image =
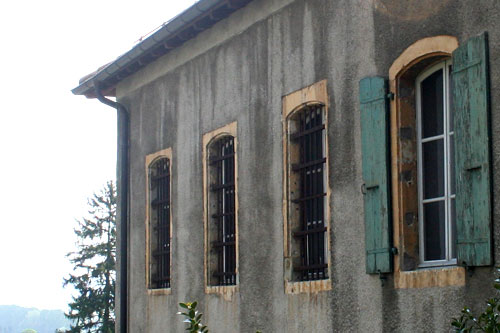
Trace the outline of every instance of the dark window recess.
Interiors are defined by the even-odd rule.
[[[152,165],[151,170],[151,222],[150,226],[151,264],[151,289],[170,288],[170,192],[170,161],[166,158],[161,158]]]
[[[234,137],[228,136],[220,139],[213,143],[210,150],[212,153],[210,157],[209,164],[212,176],[212,184],[210,187],[211,194],[214,198],[215,209],[212,215],[212,223],[216,224],[215,228],[210,228],[217,233],[213,239],[211,246],[216,256],[216,271],[213,272],[214,282],[218,285],[236,285],[236,240],[235,236],[236,232],[235,227],[235,177],[234,144]]]
[[[300,196],[292,201],[300,210],[300,217],[299,230],[293,231],[293,236],[300,241],[300,265],[295,265],[294,269],[301,281],[327,279],[328,266],[326,258],[325,237],[326,227],[325,220],[325,180],[324,167],[326,160],[324,142],[324,132],[325,126],[323,116],[323,105],[308,106],[299,112],[297,118],[298,132],[290,134],[291,143],[299,145],[299,163],[291,165],[291,171],[299,174],[299,190]]]

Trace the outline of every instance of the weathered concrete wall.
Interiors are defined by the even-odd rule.
[[[500,25],[500,2],[493,0],[442,0],[438,6],[431,0],[400,1],[394,0],[255,0],[246,7],[120,84],[117,90],[119,99],[131,112],[131,155],[129,271],[130,332],[182,332],[182,320],[176,313],[179,301],[198,300],[212,332],[315,332],[397,331],[412,332],[448,331],[451,316],[456,316],[463,305],[480,305],[489,292],[492,268],[477,269],[464,287],[412,289],[394,289],[390,277],[383,288],[378,277],[365,274],[364,234],[359,115],[358,82],[362,77],[373,75],[387,76],[390,65],[407,47],[421,38],[445,34],[456,36],[461,42],[484,31],[489,31],[493,148],[494,184],[500,184]],[[328,136],[330,150],[331,222],[331,258],[333,290],[315,294],[285,295],[283,280],[282,151],[281,96],[327,78],[330,102]],[[232,301],[226,301],[218,295],[205,295],[203,272],[202,135],[233,121],[238,122],[240,289]],[[172,294],[165,296],[147,296],[145,281],[145,156],[168,147],[173,147],[173,244]],[[499,186],[494,187],[495,241],[500,240],[499,223]],[[499,264],[500,244],[495,243],[495,264]]]

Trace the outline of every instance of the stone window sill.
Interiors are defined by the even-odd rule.
[[[148,296],[155,296],[170,295],[171,293],[171,288],[164,288],[160,289],[149,289],[147,290]]]
[[[395,288],[399,289],[418,288],[438,287],[457,286],[465,286],[465,268],[456,266],[450,266],[452,267],[428,268],[412,271],[403,271],[395,272],[394,277]]]
[[[205,289],[205,293],[208,294],[218,294],[222,296],[226,301],[232,301],[234,297],[234,296],[239,289],[238,285],[233,285],[231,286],[206,286]]]
[[[326,280],[303,281],[297,282],[289,281],[285,281],[285,294],[294,294],[309,293],[307,294],[322,292],[320,291],[325,291],[332,290],[332,283],[330,279],[324,279]]]

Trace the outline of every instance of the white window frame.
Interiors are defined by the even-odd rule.
[[[427,69],[418,76],[416,80],[417,130],[418,171],[418,195],[419,217],[419,234],[420,262],[419,267],[425,267],[455,265],[457,264],[456,256],[453,258],[453,237],[452,233],[454,220],[452,222],[451,213],[451,204],[456,195],[451,193],[451,185],[453,180],[451,179],[450,142],[450,138],[454,135],[454,131],[450,131],[451,126],[450,122],[451,118],[450,113],[450,76],[451,58],[437,64]],[[421,92],[421,82],[439,70],[443,70],[443,88],[444,92],[443,97],[443,134],[422,139]],[[423,199],[423,166],[422,149],[423,143],[435,140],[443,137],[444,143],[444,161],[445,165],[444,174],[444,179],[445,191],[443,197],[428,199]],[[425,261],[425,250],[423,209],[424,203],[427,203],[445,200],[445,236],[446,258],[442,260]]]

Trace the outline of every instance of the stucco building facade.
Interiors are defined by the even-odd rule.
[[[100,94],[117,97],[119,117],[120,264],[118,277],[117,330],[132,332],[182,332],[184,325],[177,313],[179,302],[197,300],[211,332],[448,332],[451,320],[465,305],[479,308],[492,292],[491,286],[499,257],[500,171],[500,2],[493,0],[472,1],[314,0],[201,0],[125,55],[82,80],[73,93],[93,97]]]

